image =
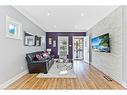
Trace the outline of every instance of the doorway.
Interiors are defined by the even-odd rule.
[[[65,56],[69,55],[68,54],[68,36],[58,36],[58,55]]]
[[[73,59],[76,60],[83,60],[84,58],[84,37],[80,36],[79,37],[77,36],[78,37],[74,36],[73,39]]]

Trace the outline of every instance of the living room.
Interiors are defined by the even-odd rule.
[[[1,54],[0,55],[1,58],[0,63],[0,73],[3,77],[0,78],[0,89],[126,89],[127,85],[127,76],[126,51],[126,36],[127,10],[127,6],[64,6],[0,6],[0,25],[1,29],[0,36],[0,41],[1,45],[0,50]],[[105,36],[105,33],[108,39],[106,40],[108,45],[109,50],[105,51],[105,49],[101,50],[100,51],[92,47],[92,40],[96,39],[101,36]]]

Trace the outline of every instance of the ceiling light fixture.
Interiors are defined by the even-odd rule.
[[[50,16],[50,13],[47,13],[47,16]]]
[[[81,13],[81,16],[84,16],[84,13]]]
[[[56,28],[56,25],[52,26],[55,28]]]

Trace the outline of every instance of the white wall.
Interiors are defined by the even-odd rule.
[[[122,19],[123,23],[123,66],[122,70],[123,74],[123,83],[127,88],[127,6],[123,6],[123,21]]]
[[[120,82],[122,81],[122,8],[120,7],[118,8],[111,13],[111,14],[107,16],[99,22],[93,27],[89,30],[88,29],[88,34],[92,36],[90,37],[94,37],[107,33],[111,34],[110,35],[110,39],[111,53],[98,52],[92,51],[92,60],[91,64],[97,68],[102,71],[106,74],[110,76],[117,81]]]
[[[34,47],[30,47],[24,46],[23,39],[21,40],[10,39],[6,37],[6,17],[7,15],[11,17],[16,19],[17,20],[22,23],[23,27],[23,31],[27,31],[32,33],[34,34],[41,35],[39,36],[44,35],[45,37],[45,32],[37,26],[34,24],[24,16],[15,9],[13,7],[9,6],[0,6],[0,84],[4,83],[5,82],[11,78],[28,69],[27,68],[27,67],[25,59],[25,54],[29,52],[31,52],[43,50],[45,49],[45,43],[41,46]]]

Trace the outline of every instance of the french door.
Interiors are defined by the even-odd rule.
[[[73,53],[73,58],[76,59],[81,59],[82,60],[84,56],[83,52],[84,50],[84,45],[83,47],[84,43],[84,38],[74,38],[73,41],[73,50],[74,48]]]
[[[67,56],[68,54],[68,36],[58,36],[58,55],[63,56]]]

